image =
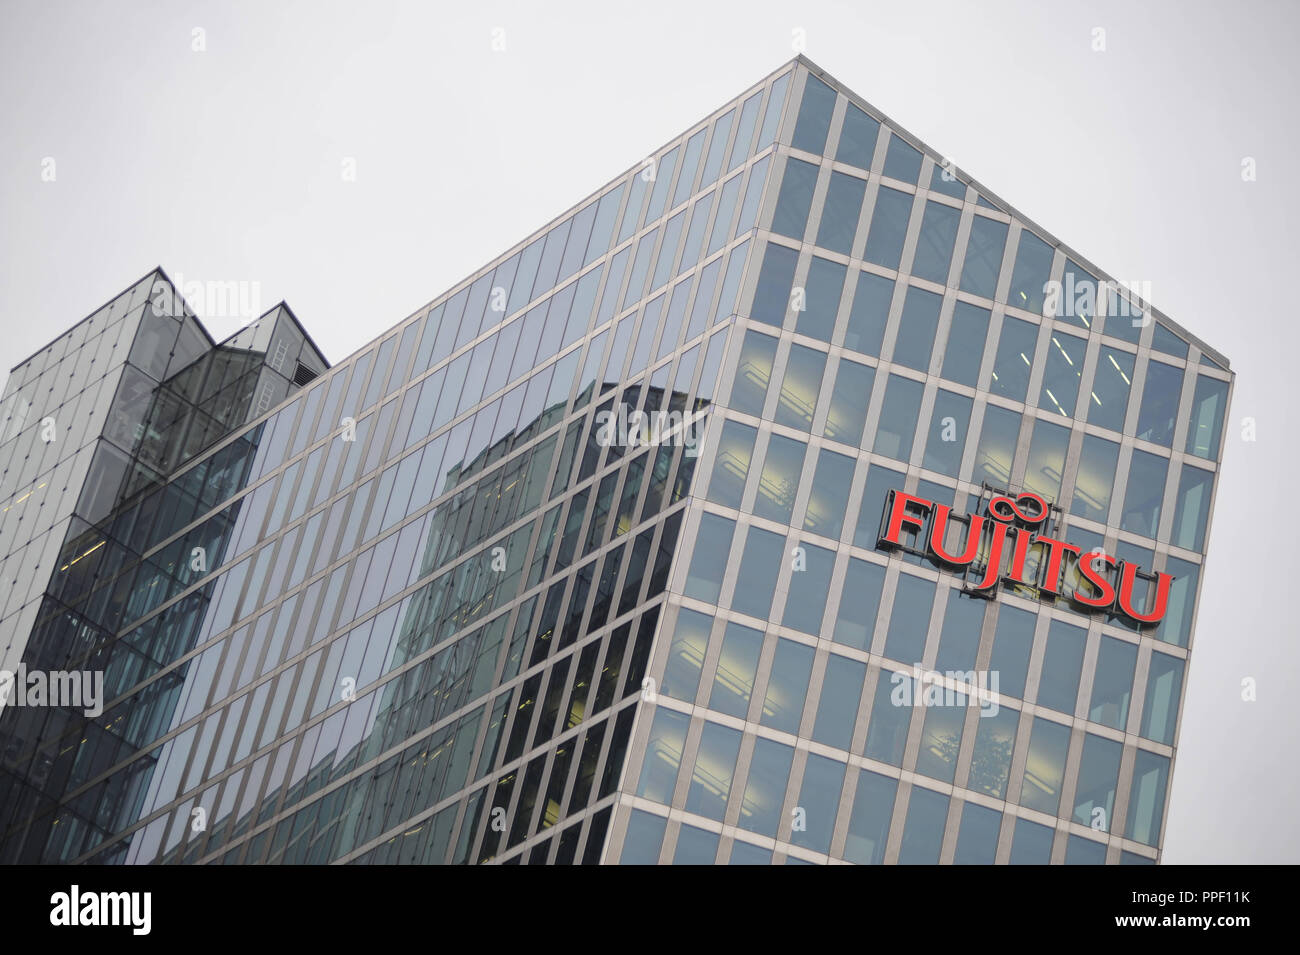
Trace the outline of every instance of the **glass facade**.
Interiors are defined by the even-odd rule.
[[[1069,252],[938,163],[937,158],[799,57],[548,226],[332,368],[283,305],[224,343],[212,342],[160,272],[147,277],[10,374],[0,412],[6,464],[1,520],[4,668],[103,673],[102,712],[8,704],[0,715],[0,861],[268,863],[707,863],[1108,861],[1157,859],[1231,379],[1223,358],[1146,312],[1135,322]],[[994,490],[1042,494],[1064,539],[1141,566],[1127,593],[1140,613],[1173,576],[1160,624],[1084,610],[1071,596],[1088,591],[1076,555],[1067,552],[1060,594],[1022,582],[978,598],[916,547],[879,547],[881,517],[893,491],[975,514]],[[1036,543],[1023,558],[1036,569],[1048,558]]]

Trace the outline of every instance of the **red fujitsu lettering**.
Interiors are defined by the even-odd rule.
[[[1035,542],[1043,544],[1047,547],[1046,567],[1042,579],[1041,588],[1045,591],[1052,594],[1059,594],[1059,584],[1064,554],[1068,551],[1076,555],[1080,555],[1080,548],[1048,537],[1038,536]]]
[[[1156,596],[1152,611],[1146,614],[1140,613],[1133,608],[1133,591],[1139,565],[1121,562],[1121,579],[1118,599],[1120,608],[1124,613],[1139,623],[1153,624],[1159,622],[1165,615],[1172,576],[1164,573],[1156,573]]]
[[[934,507],[931,501],[896,490],[890,490],[889,515],[885,532],[878,540],[878,545],[885,544],[896,546],[902,546],[902,530],[905,525],[920,531],[923,525],[923,519],[906,514],[907,505],[914,504],[928,510]]]
[[[1088,596],[1078,589],[1073,592],[1073,600],[1081,605],[1094,608],[1109,608],[1115,603],[1116,595],[1115,590],[1105,575],[1105,570],[1115,565],[1114,559],[1102,552],[1089,552],[1080,556],[1078,564],[1080,575],[1098,591],[1097,596]],[[1093,565],[1099,561],[1104,569],[1099,572]]]
[[[996,588],[999,578],[1006,533],[1007,525],[1003,523],[998,522],[993,524],[993,536],[983,579],[979,584],[966,589],[977,592],[988,591]]]
[[[933,515],[930,539],[930,548],[932,553],[945,563],[956,566],[967,566],[974,560],[978,552],[985,518],[971,515],[966,537],[965,548],[961,555],[950,554],[945,550],[944,542],[951,511],[949,506],[936,503],[933,507]]]
[[[1012,555],[1006,578],[1009,582],[1029,585],[1033,585],[1032,581],[1024,579],[1025,567],[1029,547],[1036,539],[1035,535],[1031,532],[1022,528],[1015,528],[1016,537]]]

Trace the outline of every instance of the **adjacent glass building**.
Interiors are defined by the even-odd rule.
[[[1158,858],[1232,374],[1224,357],[1135,299],[801,57],[762,81],[548,226],[332,368],[284,305],[227,341],[215,344],[157,271],[11,372],[0,411],[0,586],[3,668],[104,673],[104,711],[8,705],[0,715],[0,861],[299,863],[1155,862]],[[1024,526],[1006,533],[1014,579],[976,593],[1000,496],[1045,502],[1037,541]],[[975,540],[966,571],[928,545],[940,512],[951,518],[936,540],[950,556]],[[896,502],[907,519],[890,541],[885,520]]]

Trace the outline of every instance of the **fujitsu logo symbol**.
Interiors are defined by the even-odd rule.
[[[1136,607],[1134,593],[1140,567],[1098,551],[1082,553],[1081,548],[1039,532],[1052,510],[1044,499],[1028,491],[1017,495],[997,494],[988,499],[984,515],[953,515],[951,507],[893,489],[887,496],[877,546],[890,549],[900,548],[922,553],[938,564],[954,569],[983,569],[964,588],[969,592],[991,597],[1000,582],[1033,587],[1048,596],[1062,596],[1061,584],[1068,554],[1073,557],[1084,586],[1075,587],[1068,597],[1083,608],[1121,614],[1142,625],[1155,625],[1165,616],[1172,576],[1164,573],[1142,574],[1144,580],[1154,580],[1155,595],[1149,609]],[[967,524],[964,544],[957,550],[948,550],[949,523]],[[1030,548],[1041,547],[1041,557],[1033,574],[1027,569]],[[916,533],[917,543],[903,539]]]

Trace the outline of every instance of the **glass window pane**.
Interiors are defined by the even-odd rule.
[[[731,407],[743,413],[761,417],[775,357],[777,339],[750,329],[746,331],[739,359],[731,396]]]
[[[651,728],[637,790],[637,794],[653,801],[668,804],[671,800],[676,783],[690,717],[669,709],[661,707],[656,709]]]
[[[806,226],[818,172],[817,166],[789,156],[786,166],[773,217],[772,232],[802,241]]]
[[[864,254],[866,261],[892,269],[898,269],[914,196],[882,185],[877,195]]]
[[[672,865],[713,865],[716,859],[720,838],[718,833],[706,831],[697,827],[683,824],[680,828]]]
[[[1121,743],[1086,733],[1079,768],[1079,776],[1074,798],[1073,820],[1101,832],[1111,831],[1122,748]]]
[[[709,708],[744,720],[747,714],[763,640],[763,632],[730,621],[726,629],[712,689],[708,704]]]
[[[1137,655],[1137,645],[1103,635],[1097,662],[1089,712],[1089,720],[1121,730],[1126,729]]]
[[[702,517],[691,565],[688,574],[685,589],[686,596],[716,604],[721,589],[722,575],[728,559],[735,522],[717,515],[706,513]]]
[[[779,395],[775,416],[775,423],[810,432],[820,390],[826,357],[826,353],[796,344],[791,347]]]
[[[916,184],[919,176],[922,154],[896,134],[891,134],[883,169],[883,175],[905,182]]]
[[[876,453],[904,462],[910,457],[914,434],[918,420],[920,404],[924,387],[921,382],[891,374],[889,378],[873,448]]]
[[[885,576],[885,568],[880,565],[850,557],[833,635],[835,641],[862,650],[868,649],[873,631],[878,610]]]
[[[913,680],[907,673],[881,669],[872,703],[872,709],[864,755],[870,758],[901,767],[912,715],[912,704]]]
[[[1172,745],[1177,721],[1184,669],[1184,661],[1171,655],[1156,652],[1151,655],[1142,717],[1141,736],[1157,742]]]
[[[968,785],[970,789],[988,794],[1001,799],[1005,797],[1020,715],[1017,711],[1000,705],[993,714],[982,712],[977,727]]]
[[[893,355],[893,361],[922,372],[928,372],[942,300],[940,295],[915,287],[908,287]]]
[[[1086,342],[1066,334],[1053,332],[1048,349],[1046,366],[1038,404],[1040,408],[1056,412],[1067,418],[1073,417],[1078,393]]]
[[[1075,711],[1086,641],[1086,630],[1067,624],[1060,620],[1053,620],[1050,626],[1036,703],[1072,716]]]
[[[823,615],[827,599],[835,556],[834,552],[808,543],[800,543],[801,553],[792,558],[793,567],[790,587],[782,620],[782,625],[813,635],[820,634]]]
[[[770,242],[766,248],[757,283],[750,315],[754,320],[778,327],[782,326],[791,303],[792,284],[798,255],[794,250]]]
[[[912,275],[946,285],[961,211],[947,205],[929,200],[925,205],[917,247],[912,266]]]
[[[640,810],[632,810],[629,819],[622,852],[619,860],[621,865],[655,865],[658,861],[667,822],[667,818]]]
[[[972,481],[985,481],[999,487],[1008,487],[1021,427],[1021,414],[991,404],[986,406],[978,445],[976,451]]]
[[[992,656],[989,665],[991,671],[999,673],[1000,693],[1023,699],[1025,698],[1025,688],[1037,616],[1026,611],[1002,604],[999,609]]]
[[[1199,552],[1203,552],[1213,486],[1213,473],[1190,465],[1183,465],[1181,474],[1175,510],[1171,541],[1176,546]]]
[[[1101,348],[1090,399],[1087,422],[1119,432],[1123,432],[1135,363],[1135,355],[1106,346]]]
[[[738,730],[706,721],[703,728],[695,764],[686,798],[685,810],[718,821],[722,820],[729,796],[742,734]]]
[[[991,300],[994,296],[999,275],[1008,228],[1007,224],[976,215],[973,220],[960,281],[960,289]]]
[[[1186,448],[1186,452],[1204,458],[1214,459],[1218,456],[1224,419],[1227,406],[1228,382],[1199,375],[1196,384],[1192,404]]]
[[[1127,482],[1127,489],[1120,525],[1121,529],[1131,531],[1154,539],[1158,529],[1168,465],[1168,459],[1144,451],[1134,450]]]
[[[1010,863],[1017,865],[1045,865],[1050,862],[1054,833],[1053,828],[1022,818],[1017,818],[1015,828]]]
[[[885,656],[900,663],[911,665],[922,660],[936,586],[935,582],[900,572],[898,580],[885,648]]]
[[[953,782],[966,712],[966,697],[959,693],[954,695],[959,705],[945,705],[927,706],[916,767],[918,773],[946,782]]]
[[[807,278],[802,310],[798,314],[796,329],[798,333],[829,343],[834,329],[847,269],[844,265],[814,256],[811,261],[809,273]]]
[[[1035,421],[1023,485],[1024,489],[1041,495],[1049,502],[1056,501],[1060,495],[1061,480],[1070,433],[1068,429],[1040,419]]]
[[[861,865],[870,864],[878,865],[883,863],[897,787],[897,780],[868,770],[861,770],[859,776],[844,849],[844,860]]]
[[[706,652],[713,620],[711,616],[683,608],[679,613],[667,660],[660,690],[663,694],[688,702],[694,702],[697,692],[702,664]]]
[[[935,471],[956,478],[958,474],[968,434],[971,409],[973,401],[968,397],[941,389],[937,392],[922,464],[925,469]]]
[[[1120,445],[1091,434],[1084,436],[1070,514],[1103,523],[1107,523]]]
[[[963,806],[957,844],[953,864],[989,865],[994,864],[1002,819],[1002,812],[972,803],[967,803]]]
[[[1055,815],[1058,810],[1070,735],[1070,727],[1039,717],[1035,717],[1025,766],[1020,799],[1021,806]]]
[[[844,750],[848,749],[853,733],[866,672],[866,663],[832,654],[828,658],[812,736],[815,741]]]
[[[740,828],[766,836],[775,837],[780,821],[794,753],[791,747],[760,737],[756,741],[740,809],[738,824]]]
[[[824,537],[839,539],[855,466],[855,460],[828,450],[822,450],[819,456],[803,525],[804,529]]]
[[[797,733],[801,719],[814,656],[814,648],[786,639],[779,639],[774,656],[759,724],[784,732]]]
[[[835,91],[812,75],[807,75],[798,117],[791,143],[797,149],[819,154],[823,151],[830,125],[836,98]]]
[[[1169,770],[1169,760],[1165,757],[1138,748],[1134,770],[1125,835],[1135,841],[1154,846],[1159,842]]]
[[[1029,230],[1021,230],[1007,304],[1042,315],[1046,288],[1049,280],[1053,255],[1053,248]]]
[[[899,858],[900,865],[933,865],[938,863],[944,835],[949,806],[949,796],[914,785],[909,802]]]
[[[1067,259],[1065,265],[1056,313],[1058,321],[1090,329],[1094,317],[1097,313],[1097,298],[1098,284],[1096,278],[1076,264],[1073,260]]]
[[[1188,354],[1188,343],[1160,323],[1156,323],[1152,340],[1152,349],[1177,357],[1185,359]]]
[[[847,107],[843,122],[836,156],[836,160],[864,170],[870,170],[879,130],[879,123],[851,102]]]
[[[1068,838],[1065,861],[1065,865],[1104,865],[1106,849],[1104,844],[1071,833]]]
[[[1138,417],[1136,437],[1171,448],[1176,423],[1183,378],[1182,369],[1151,360],[1148,365]]]
[[[1200,568],[1195,564],[1170,557],[1166,564],[1166,572],[1172,575],[1165,618],[1157,626],[1156,634],[1159,639],[1177,646],[1186,646],[1189,639]]]
[[[990,385],[991,392],[1017,401],[1025,401],[1038,335],[1038,327],[1028,322],[1006,316],[1003,319]]]
[[[850,254],[858,223],[866,186],[866,180],[838,172],[832,172],[826,198],[822,210],[822,216],[816,242],[818,246],[846,255]]]
[[[864,271],[858,274],[857,284],[848,321],[844,344],[846,348],[873,356],[879,356],[895,286],[894,280]]]
[[[783,435],[771,434],[759,480],[758,492],[755,500],[753,513],[757,516],[788,524],[791,518],[795,497],[799,487],[806,445]]]
[[[825,436],[832,440],[855,447],[860,446],[875,374],[874,368],[841,358],[838,366],[824,430]]]
[[[958,301],[953,311],[941,373],[943,378],[972,387],[976,387],[983,356],[991,311],[963,301]]]
[[[790,836],[791,843],[823,853],[829,852],[846,767],[843,763],[815,754],[809,754],[796,809],[802,809],[801,819],[805,828],[794,828]]]
[[[762,619],[767,619],[785,545],[785,538],[778,534],[755,527],[750,527],[746,541],[731,605],[734,610]]]
[[[725,420],[723,425],[707,495],[707,499],[716,503],[738,509],[741,505],[757,433],[756,429],[732,420]]]

